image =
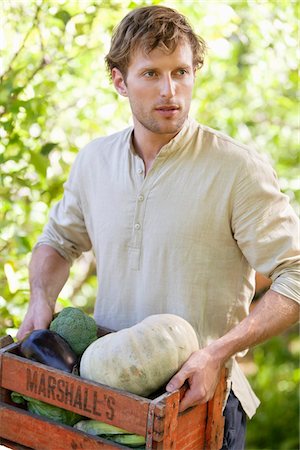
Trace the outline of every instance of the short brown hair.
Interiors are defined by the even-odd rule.
[[[196,35],[185,17],[181,14],[173,9],[162,6],[148,6],[134,9],[124,17],[113,33],[110,50],[105,59],[107,67],[110,73],[113,68],[118,68],[125,78],[127,71],[131,56],[136,49],[141,48],[148,54],[155,48],[160,48],[169,53],[173,52],[181,40],[185,39],[190,43],[193,54],[193,60],[194,68],[198,69],[202,67],[206,50],[206,43],[202,38]]]

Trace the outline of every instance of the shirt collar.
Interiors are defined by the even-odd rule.
[[[175,137],[173,138],[166,144],[160,149],[159,155],[163,155],[170,154],[176,151],[184,145],[189,140],[191,133],[191,129],[194,130],[194,126],[191,126],[196,123],[194,120],[188,117],[185,121],[181,129]],[[129,148],[132,154],[136,156],[137,155],[133,145],[133,134],[134,128],[133,126],[128,130],[130,131],[128,135],[129,137]]]

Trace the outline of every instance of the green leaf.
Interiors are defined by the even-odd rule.
[[[45,178],[47,173],[47,169],[49,165],[49,162],[47,158],[41,154],[39,153],[31,152],[30,155],[30,162],[32,163],[36,170],[38,174]]]
[[[44,144],[41,149],[40,154],[45,155],[43,156],[48,156],[48,155],[52,149],[56,147],[57,145],[57,143],[50,142],[45,144]]]
[[[56,18],[60,20],[66,25],[69,20],[71,19],[71,15],[68,12],[64,10],[59,10],[55,15]]]

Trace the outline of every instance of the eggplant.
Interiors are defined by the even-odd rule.
[[[22,356],[29,359],[70,373],[75,371],[77,366],[78,360],[76,355],[67,342],[56,332],[45,329],[40,329],[38,330],[34,330],[23,339],[20,344],[20,352]]]

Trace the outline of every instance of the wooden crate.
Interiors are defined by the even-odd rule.
[[[98,437],[92,436],[72,428],[30,413],[12,403],[10,396],[11,390],[78,413],[85,417],[99,420],[122,428],[134,433],[146,436],[146,450],[219,450],[222,446],[224,422],[222,410],[226,387],[225,372],[223,373],[212,400],[205,404],[195,406],[182,413],[178,413],[180,397],[183,393],[184,389],[171,393],[164,393],[153,398],[146,398],[102,385],[21,357],[18,353],[19,344],[3,340],[0,356],[0,443],[12,449],[19,450],[28,448],[38,450],[75,450],[79,449],[90,450],[128,449],[129,448]]]

